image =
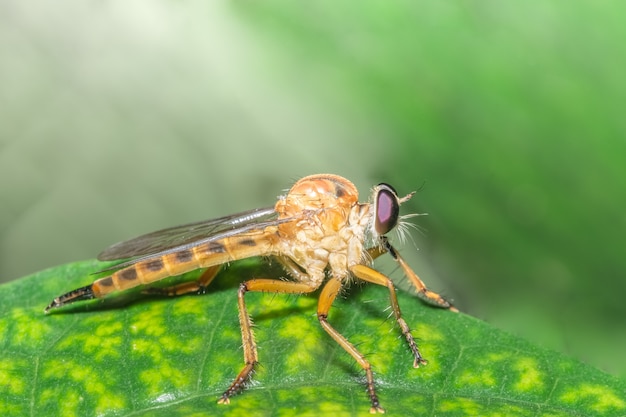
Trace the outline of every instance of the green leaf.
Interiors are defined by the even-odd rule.
[[[1,286],[0,329],[0,414],[4,416],[124,416],[263,415],[368,415],[369,403],[364,390],[362,369],[317,325],[315,297],[249,293],[246,298],[255,323],[261,364],[249,389],[233,398],[230,405],[218,405],[216,401],[243,364],[236,301],[236,287],[243,278],[270,273],[257,261],[240,262],[222,272],[207,295],[158,298],[132,293],[108,299],[74,304],[54,314],[43,315],[43,308],[57,295],[89,283],[93,278],[88,275],[103,265],[90,261],[65,265]],[[427,306],[409,293],[398,294],[405,319],[413,329],[429,365],[414,370],[412,358],[393,321],[387,319],[388,294],[383,287],[352,285],[331,309],[330,321],[366,354],[375,371],[381,403],[390,415],[476,416],[626,416],[626,382],[554,352],[548,351],[498,330],[474,318]]]

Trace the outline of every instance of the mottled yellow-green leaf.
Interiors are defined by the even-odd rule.
[[[218,405],[216,400],[241,368],[243,362],[236,300],[237,284],[247,277],[273,272],[263,269],[260,261],[236,263],[218,277],[206,295],[163,298],[143,295],[136,291],[107,299],[78,303],[45,316],[42,309],[56,296],[92,281],[91,273],[102,268],[96,261],[63,265],[1,286],[0,327],[0,411],[3,416],[41,415],[52,416],[114,416],[273,415],[278,416],[369,415],[369,403],[364,390],[362,369],[320,328],[316,316],[316,294],[305,296],[249,293],[246,297],[255,325],[261,364],[247,392],[232,398],[231,405]],[[429,364],[414,370],[410,353],[388,313],[388,292],[382,287],[367,285],[348,288],[331,309],[329,321],[360,348],[373,365],[381,402],[390,415],[467,416],[626,416],[626,383],[593,368],[500,331],[472,317],[427,306],[415,297],[401,292],[398,297],[405,319],[413,331]]]

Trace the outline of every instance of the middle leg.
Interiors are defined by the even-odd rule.
[[[355,346],[351,343],[333,327],[329,323],[327,319],[329,310],[334,300],[341,289],[342,283],[340,279],[333,277],[327,283],[322,290],[318,302],[318,319],[324,329],[345,351],[349,353],[366,372],[366,380],[367,392],[371,402],[370,413],[384,413],[385,411],[381,406],[376,392],[373,374],[370,363],[365,359],[364,355],[357,350]]]

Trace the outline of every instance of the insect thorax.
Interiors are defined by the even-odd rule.
[[[279,225],[280,241],[278,251],[281,255],[289,257],[306,272],[311,285],[319,287],[325,276],[325,270],[328,266],[333,275],[342,278],[347,276],[349,267],[358,263],[362,263],[364,236],[369,217],[369,205],[358,204],[358,192],[354,184],[344,178],[335,175],[323,174],[306,177],[296,182],[286,195],[280,198],[276,205],[276,210],[282,218],[293,218],[297,220]]]

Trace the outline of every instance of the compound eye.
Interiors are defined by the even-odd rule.
[[[383,235],[387,233],[395,227],[397,223],[399,215],[399,205],[398,198],[393,187],[383,183],[376,186],[375,207],[375,222],[374,226],[375,230],[378,235]]]

